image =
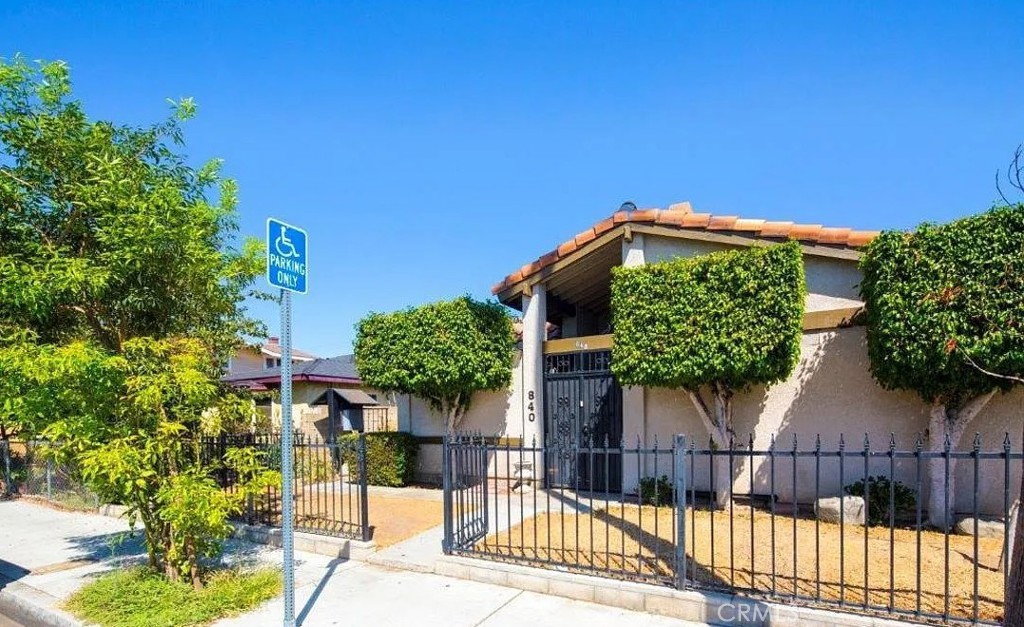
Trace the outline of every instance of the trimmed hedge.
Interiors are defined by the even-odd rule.
[[[459,415],[465,412],[475,392],[506,389],[511,383],[516,341],[512,323],[505,307],[496,301],[478,301],[465,296],[448,301],[442,301],[391,313],[371,313],[358,323],[354,351],[359,374],[366,385],[381,391],[412,395],[425,400],[436,410],[449,414],[448,430],[453,432]]]
[[[1014,382],[988,375],[972,365],[970,360],[989,371],[1012,376],[1024,376],[1024,205],[1000,207],[942,225],[923,224],[913,232],[885,231],[868,246],[860,263],[864,276],[860,287],[867,313],[867,343],[873,376],[884,388],[916,391],[926,402],[958,406],[997,387],[1008,390]]]
[[[372,485],[395,487],[403,487],[414,481],[419,446],[415,436],[404,432],[374,432],[366,434],[366,452],[367,482]],[[357,448],[345,448],[343,455],[351,477],[355,480],[360,480],[360,472]],[[343,435],[343,440],[358,440],[358,434]]]
[[[621,384],[696,390],[711,383],[737,391],[756,384],[768,385],[785,379],[793,370],[799,358],[806,290],[802,254],[796,241],[769,247],[718,252],[692,258],[678,258],[636,267],[618,267],[613,270],[611,302],[614,334],[611,369]]]

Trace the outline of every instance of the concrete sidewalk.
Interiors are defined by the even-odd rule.
[[[575,620],[591,625],[684,626],[692,623],[488,584],[296,552],[297,610],[305,625],[414,623],[424,627],[496,626],[529,623],[531,627],[565,625]],[[140,537],[124,540],[127,522],[97,515],[63,512],[23,501],[0,501],[0,609],[13,601],[34,609],[33,617],[45,624],[74,625],[78,622],[59,609],[64,600],[96,574],[118,567],[146,561]],[[225,562],[232,564],[280,564],[281,550],[232,540],[227,544]],[[280,625],[283,604],[279,598],[248,614],[216,623],[220,625]]]

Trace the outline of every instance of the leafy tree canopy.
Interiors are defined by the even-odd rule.
[[[236,184],[220,176],[220,161],[214,160],[197,169],[190,167],[180,151],[183,145],[182,123],[194,115],[196,108],[190,98],[173,103],[172,115],[162,123],[140,128],[89,119],[80,103],[72,98],[68,67],[62,62],[31,64],[17,56],[10,62],[0,61],[0,243],[0,325],[31,330],[42,344],[88,339],[111,351],[120,352],[126,339],[141,336],[191,335],[204,337],[210,346],[229,351],[240,333],[260,332],[256,324],[242,315],[241,304],[248,285],[260,270],[259,242],[249,239],[239,251],[231,248],[236,232]]]
[[[220,366],[245,334],[260,333],[260,327],[244,315],[243,301],[261,268],[259,242],[250,239],[236,250],[235,183],[221,177],[217,160],[194,170],[185,160],[181,124],[196,112],[191,100],[176,102],[169,120],[152,126],[134,127],[88,119],[80,103],[72,99],[68,69],[62,62],[30,64],[19,57],[0,65],[0,438],[18,430],[54,441],[50,454],[75,462],[87,483],[104,499],[127,505],[131,521],[142,520],[152,567],[162,569],[170,579],[188,579],[200,587],[200,559],[214,553],[229,530],[226,520],[245,498],[277,478],[262,467],[259,452],[243,448],[221,456],[200,456],[199,437],[218,432],[225,420],[233,420],[247,405],[219,385]],[[239,474],[240,495],[227,495],[211,480],[211,472],[226,465]]]
[[[474,392],[503,389],[510,384],[515,340],[511,320],[503,306],[495,302],[478,302],[467,296],[390,313],[372,313],[358,323],[355,345],[356,362],[361,377],[367,385],[383,390],[413,395],[426,400],[436,409],[449,413],[449,429],[454,428],[455,422],[468,406]]]
[[[1005,378],[993,378],[975,366],[1012,376],[1024,376],[1024,205],[997,207],[986,213],[942,225],[924,224],[912,233],[885,232],[869,245],[861,262],[864,277],[860,289],[867,306],[868,348],[874,377],[886,388],[914,390],[927,402],[955,406],[998,387],[1007,388],[1014,382]]]
[[[738,390],[754,384],[771,384],[789,376],[798,361],[806,289],[800,247],[794,242],[776,246],[715,253],[697,257],[675,259],[634,267],[620,267],[613,269],[612,300],[614,339],[611,369],[622,384],[695,390],[707,384]]]

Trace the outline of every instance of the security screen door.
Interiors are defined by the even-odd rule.
[[[545,355],[545,441],[546,483],[549,488],[617,492],[621,487],[622,393],[610,370],[610,350]]]

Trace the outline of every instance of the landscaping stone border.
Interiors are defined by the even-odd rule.
[[[338,537],[319,535],[295,531],[294,536],[294,549],[331,557],[338,557],[358,561],[364,561],[376,551],[376,544],[372,541],[366,542]],[[281,528],[232,522],[230,523],[235,528],[234,537],[254,543],[280,548],[281,544]],[[108,504],[99,506],[98,513],[105,516],[120,518],[126,510],[125,506]]]
[[[910,623],[894,619],[840,612],[775,602],[768,602],[738,595],[690,590],[682,591],[653,585],[543,569],[455,556],[444,556],[435,564],[435,573],[440,575],[515,588],[523,590],[714,625],[754,627],[810,625],[816,627],[906,627]]]
[[[364,561],[377,550],[374,541],[365,542],[338,537],[317,535],[301,532],[294,532],[294,550],[302,551],[332,557],[338,557],[350,560]],[[250,542],[277,547],[281,547],[282,537],[282,532],[281,528],[258,525],[251,525],[240,523],[231,523],[235,530],[234,536]]]

